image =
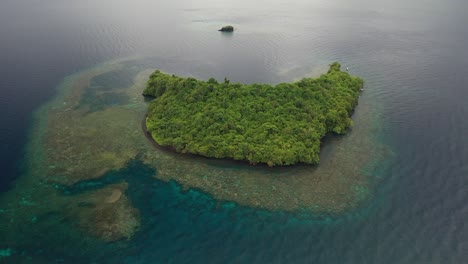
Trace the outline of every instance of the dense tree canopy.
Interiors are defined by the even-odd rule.
[[[359,92],[363,85],[363,80],[340,70],[340,63],[332,63],[328,72],[317,78],[306,78],[294,83],[282,83],[275,86],[264,84],[249,84],[231,83],[227,80],[219,82],[212,78],[207,81],[202,81],[191,78],[184,78],[156,71],[151,75],[143,95],[156,98],[150,103],[146,122],[147,128],[156,142],[163,146],[172,146],[177,152],[199,154],[207,157],[224,158],[232,158],[236,160],[247,160],[252,164],[265,163],[270,166],[279,165],[289,165],[301,162],[311,164],[318,164],[321,138],[330,132],[342,134],[353,124],[349,116],[358,102]]]

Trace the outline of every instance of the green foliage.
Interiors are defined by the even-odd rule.
[[[211,77],[208,81],[200,81],[193,78],[183,78],[156,71],[151,75],[143,95],[156,98],[149,105],[147,120],[147,129],[158,144],[165,146],[172,146],[177,152],[192,153],[214,158],[232,158],[236,160],[247,160],[252,164],[265,163],[270,166],[279,165],[289,165],[301,162],[312,164],[319,163],[320,139],[329,132],[344,134],[352,124],[350,114],[358,103],[359,92],[363,85],[363,80],[341,71],[339,63],[332,63],[327,73],[316,79],[306,78],[294,83],[282,83],[275,86],[264,84],[247,84],[231,83],[226,79],[221,84]]]

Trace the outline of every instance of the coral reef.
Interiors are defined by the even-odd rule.
[[[380,159],[386,152],[386,148],[375,139],[375,113],[369,103],[361,102],[354,115],[355,125],[348,134],[337,139],[331,138],[326,140],[321,153],[319,166],[295,166],[288,168],[253,167],[235,162],[215,161],[205,158],[189,157],[155,148],[145,135],[141,127],[148,104],[141,95],[146,83],[147,77],[153,70],[145,66],[134,67],[132,63],[119,61],[98,66],[67,78],[59,88],[57,96],[38,110],[34,117],[35,121],[26,150],[26,171],[15,183],[15,187],[0,197],[0,232],[2,245],[13,242],[26,241],[28,237],[39,237],[45,232],[55,232],[58,227],[68,231],[47,235],[48,239],[59,239],[70,240],[77,237],[102,241],[124,241],[135,236],[141,225],[140,213],[130,198],[131,181],[123,178],[107,182],[106,177],[128,166],[130,160],[139,160],[155,171],[154,177],[164,181],[176,181],[185,189],[193,188],[208,193],[218,200],[231,201],[241,205],[271,210],[292,211],[299,210],[316,213],[338,214],[356,207],[372,195],[371,180],[375,173],[372,162]],[[104,87],[92,86],[93,79],[100,78],[106,73],[129,71],[133,77],[128,87]],[[127,100],[104,101],[100,102],[83,100],[86,96],[101,93],[118,94]],[[90,89],[96,89],[92,94],[86,92]],[[84,188],[76,188],[88,182]],[[29,228],[32,223],[36,228]]]
[[[121,183],[108,186],[91,192],[76,196],[72,203],[68,206],[66,211],[72,218],[77,219],[76,225],[80,228],[88,233],[106,241],[117,241],[123,239],[130,239],[138,229],[140,224],[139,217],[139,213],[137,209],[132,207],[131,203],[124,194],[127,188],[127,183]]]

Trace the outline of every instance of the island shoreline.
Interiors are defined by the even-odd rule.
[[[141,122],[141,127],[145,137],[149,141],[153,148],[164,152],[170,155],[187,160],[194,161],[199,161],[211,166],[220,166],[224,165],[229,166],[233,166],[235,165],[253,169],[278,170],[284,170],[297,168],[302,167],[306,167],[317,168],[320,163],[316,164],[299,163],[288,165],[281,165],[269,166],[265,163],[250,164],[248,160],[237,160],[230,158],[221,158],[207,157],[202,155],[191,153],[182,153],[177,151],[174,147],[170,146],[163,146],[156,142],[149,131],[147,129],[146,121],[148,114],[145,114]],[[322,148],[333,141],[345,136],[331,133],[327,133],[321,140],[320,148]]]
[[[274,167],[269,167],[267,164],[261,163],[255,164],[251,164],[246,160],[236,160],[229,158],[221,158],[207,157],[202,155],[191,153],[183,153],[176,151],[174,147],[170,146],[163,146],[156,142],[149,131],[147,130],[146,121],[148,114],[146,114],[142,120],[141,124],[142,130],[144,134],[147,139],[155,149],[160,150],[170,155],[179,157],[180,158],[193,161],[200,161],[208,165],[215,166],[226,165],[230,166],[237,165],[244,166],[249,168],[253,168],[272,169]],[[315,167],[313,165],[302,163],[297,164],[290,165],[284,166],[273,166],[276,168],[282,169],[291,168],[295,166],[310,166]]]

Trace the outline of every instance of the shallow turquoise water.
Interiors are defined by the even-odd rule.
[[[35,220],[41,233],[48,230],[54,233],[41,237],[29,237],[12,250],[11,262],[30,260],[35,263],[55,261],[97,263],[146,263],[155,261],[165,263],[205,263],[209,255],[209,262],[251,262],[254,255],[256,262],[302,262],[306,253],[304,248],[290,247],[299,240],[313,246],[320,251],[325,250],[329,242],[343,247],[335,247],[333,251],[345,250],[347,245],[339,243],[342,234],[352,236],[356,228],[367,222],[369,217],[375,213],[375,206],[370,206],[339,217],[301,213],[274,212],[237,206],[233,203],[216,201],[208,195],[195,190],[183,191],[176,182],[165,183],[152,178],[154,171],[138,161],[132,161],[125,169],[109,173],[102,178],[81,183],[69,188],[58,188],[66,195],[73,195],[90,191],[103,186],[125,180],[129,183],[128,195],[141,214],[142,228],[132,240],[113,243],[104,243],[97,240],[86,238],[70,229],[69,223],[58,215],[50,214],[42,216]],[[326,255],[321,252],[320,257],[338,261],[342,258],[334,254]],[[338,237],[324,242],[323,237],[331,237],[336,231],[343,233]]]

